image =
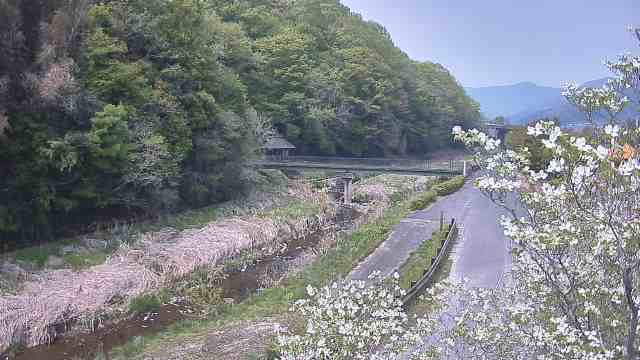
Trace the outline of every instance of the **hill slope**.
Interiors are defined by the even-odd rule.
[[[582,127],[585,123],[585,116],[566,100],[563,96],[559,95],[554,99],[543,106],[539,108],[532,108],[509,116],[509,121],[515,124],[527,124],[543,118],[558,118],[562,124],[569,126]],[[638,116],[638,112],[630,105],[616,118],[621,121],[625,121],[629,119],[633,119]],[[607,84],[608,78],[604,78],[587,82],[581,85],[581,87],[589,87],[598,88]],[[601,122],[607,119],[606,114],[596,114],[595,120]],[[630,92],[626,95],[637,104],[637,100]]]
[[[491,119],[497,116],[504,116],[510,124],[527,124],[545,118],[559,118],[561,123],[579,127],[585,123],[584,115],[577,110],[562,96],[562,89],[556,88],[539,86],[530,82],[526,82],[513,85],[466,89],[469,95],[481,104],[481,111]],[[580,87],[601,87],[607,83],[608,77],[583,83]],[[629,106],[618,118],[625,120],[639,115]],[[596,119],[605,120],[604,114],[599,114]],[[626,95],[630,98],[634,99],[631,93]]]
[[[48,1],[0,1],[0,126],[6,130],[0,141],[0,182],[0,238],[50,238],[70,223],[87,223],[101,213],[109,219],[115,214],[158,212],[228,200],[256,179],[245,164],[259,153],[265,135],[272,126],[297,146],[298,153],[355,156],[420,156],[451,144],[450,128],[455,125],[472,126],[481,118],[476,105],[447,70],[438,64],[415,62],[395,46],[388,32],[378,23],[366,21],[336,0],[183,0],[75,1],[54,0]]]

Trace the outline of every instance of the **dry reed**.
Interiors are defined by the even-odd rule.
[[[249,216],[218,221],[197,229],[191,229],[180,232],[170,230],[144,234],[135,247],[123,246],[104,263],[79,272],[64,269],[47,272],[39,279],[25,283],[22,291],[16,295],[0,297],[0,352],[13,344],[23,344],[29,346],[52,342],[58,335],[58,329],[63,329],[75,323],[95,324],[95,321],[123,311],[131,300],[143,294],[159,290],[205,266],[216,265],[247,250],[264,248],[290,238],[304,235],[322,228],[333,215],[328,206],[320,214],[298,219],[273,219]],[[290,195],[327,204],[324,195],[315,195],[302,185],[296,185]]]
[[[313,192],[308,185],[297,183],[290,186],[289,196],[320,204],[321,211],[317,214],[299,218],[267,218],[251,215],[217,221],[198,229],[190,229],[179,232],[172,229],[143,234],[134,247],[123,246],[104,263],[79,272],[64,269],[51,271],[37,279],[26,282],[19,294],[0,297],[0,352],[15,344],[31,346],[51,342],[59,335],[58,331],[76,323],[91,324],[92,329],[102,318],[111,317],[126,310],[130,301],[143,294],[153,292],[170,285],[201,268],[220,264],[226,260],[238,256],[241,252],[254,249],[258,251],[288,239],[309,235],[324,228],[333,218],[335,214],[326,194]],[[370,181],[355,190],[368,198],[376,201],[356,223],[364,223],[379,218],[390,204],[389,197],[400,189],[383,182]]]

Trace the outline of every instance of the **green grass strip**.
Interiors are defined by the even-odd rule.
[[[443,196],[451,194],[457,191],[464,185],[465,181],[465,176],[457,176],[448,180],[437,184],[433,186],[432,190],[437,193],[438,196]]]
[[[431,190],[423,193],[410,203],[410,208],[413,210],[422,210],[426,208],[437,200],[439,196],[445,196],[453,193],[460,189],[465,183],[465,176],[457,176],[455,177],[438,183],[432,186]]]
[[[319,257],[314,263],[303,271],[287,280],[279,286],[267,289],[260,293],[254,295],[239,305],[224,305],[216,316],[208,319],[198,320],[187,320],[176,323],[160,334],[142,338],[137,338],[126,345],[113,350],[111,354],[111,359],[122,359],[143,358],[142,354],[169,342],[174,343],[183,339],[201,336],[212,328],[232,322],[262,318],[286,313],[293,302],[306,296],[306,285],[320,287],[347,275],[360,261],[371,253],[384,241],[395,226],[410,213],[410,201],[405,201],[388,208],[382,217],[373,223],[362,226],[358,231],[337,241],[336,247]]]
[[[401,287],[407,290],[411,288],[413,283],[418,282],[431,267],[433,259],[437,256],[439,248],[443,245],[447,235],[448,229],[447,225],[443,230],[434,232],[430,240],[425,240],[419,248],[411,254],[409,259],[405,263],[399,270],[400,276],[400,283]]]

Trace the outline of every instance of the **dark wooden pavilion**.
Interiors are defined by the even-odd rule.
[[[269,137],[263,148],[265,152],[267,159],[274,160],[288,160],[290,153],[294,151],[296,147],[288,141],[280,134],[275,134]]]

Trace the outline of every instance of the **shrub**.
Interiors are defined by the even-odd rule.
[[[424,209],[429,205],[435,201],[438,195],[435,191],[432,190],[425,192],[422,194],[415,200],[411,202],[410,207],[412,211],[420,210]]]
[[[160,309],[165,301],[167,296],[165,291],[155,294],[147,294],[141,295],[133,299],[129,305],[129,309],[130,313],[135,314],[142,314],[157,311]]]
[[[140,336],[136,336],[123,347],[121,350],[123,355],[128,359],[132,358],[137,355],[141,354],[144,350],[145,345],[145,341],[144,337]]]
[[[194,305],[205,311],[213,311],[215,308],[223,303],[223,290],[221,287],[222,283],[226,277],[221,267],[206,267],[197,270],[176,286],[178,293],[184,294],[188,300],[190,304]]]
[[[432,190],[439,196],[443,196],[451,194],[455,192],[461,188],[465,184],[465,180],[464,176],[458,176],[433,186]]]
[[[6,359],[10,359],[15,357],[26,350],[26,346],[22,343],[12,343],[14,344],[10,344],[9,348],[5,351],[3,355],[7,355]]]
[[[105,262],[108,256],[109,255],[103,252],[88,254],[81,254],[75,253],[64,255],[64,259],[66,263],[70,265],[74,271],[78,271],[82,269],[101,264]]]
[[[45,246],[30,247],[18,250],[15,253],[15,259],[21,262],[25,262],[31,264],[36,267],[40,268],[44,267],[48,260],[50,255],[56,254],[57,250],[54,245],[43,245]]]
[[[410,204],[411,211],[422,210],[428,206],[435,201],[438,196],[442,196],[451,194],[459,189],[463,186],[465,182],[465,178],[462,176],[458,176],[453,178],[439,183],[433,186],[430,191],[425,192]]]

